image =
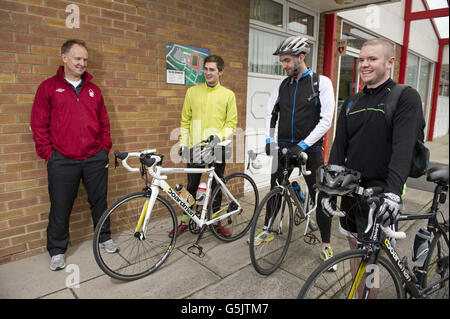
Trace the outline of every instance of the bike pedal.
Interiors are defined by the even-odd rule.
[[[203,252],[203,247],[202,247],[197,244],[194,244],[186,250],[190,251],[189,252],[199,257],[200,258],[204,257],[206,255]],[[197,252],[194,251],[197,250]]]
[[[320,239],[312,233],[308,233],[304,235],[304,242],[310,245],[315,245],[321,243]]]

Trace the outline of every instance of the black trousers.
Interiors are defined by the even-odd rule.
[[[192,174],[187,174],[188,176],[188,182],[187,189],[191,195],[195,198],[198,187],[199,186],[202,174],[194,173]],[[224,163],[218,164],[220,163],[215,163],[215,172],[218,176],[219,178],[223,178],[226,164]],[[221,202],[221,196],[218,195],[215,199],[215,201],[213,204],[213,209],[220,206]],[[199,166],[194,164],[188,163],[186,168],[199,168]],[[217,183],[214,178],[212,183],[211,190],[211,194],[212,196],[212,192],[217,184]],[[219,194],[221,194],[220,191]]]
[[[308,152],[308,159],[306,165],[307,170],[311,171],[310,175],[304,176],[309,191],[309,195],[314,203],[316,194],[313,186],[316,182],[316,172],[319,167],[324,164],[322,153],[321,151],[315,151],[313,152]],[[330,242],[331,224],[331,218],[324,214],[322,210],[321,201],[322,197],[319,192],[318,200],[318,204],[316,210],[316,217],[319,230],[321,234],[322,242],[328,243]],[[279,161],[277,170],[271,176],[271,190],[277,185],[277,179],[280,184],[283,178],[282,171],[282,167]],[[276,203],[272,203],[270,204],[276,212],[280,208],[281,202],[281,198],[279,198]],[[288,173],[288,177],[292,174],[292,168]],[[272,167],[272,171],[276,170]],[[274,166],[277,163],[273,163]]]
[[[51,257],[52,256],[65,253],[69,242],[69,219],[72,209],[74,201],[77,195],[80,182],[82,179],[87,193],[94,225],[94,229],[107,206],[108,158],[108,154],[103,148],[97,153],[88,159],[82,160],[73,160],[65,157],[55,149],[47,164],[48,178],[48,189],[51,203],[47,233],[47,249]],[[100,243],[110,239],[109,221],[100,236]]]

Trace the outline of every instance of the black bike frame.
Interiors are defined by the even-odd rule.
[[[375,264],[382,249],[387,255],[402,279],[405,284],[405,290],[410,293],[412,297],[417,298],[428,294],[440,289],[441,284],[449,280],[448,276],[435,283],[427,289],[421,290],[420,287],[421,283],[407,265],[403,263],[402,259],[391,244],[391,241],[382,232],[379,224],[375,222],[370,240],[372,241],[371,248],[372,253],[369,260],[368,265]],[[428,224],[434,225],[433,231],[435,235],[438,233],[443,236],[446,243],[448,244],[448,239],[445,231],[438,222],[436,217],[437,213],[439,197],[442,190],[442,185],[436,185],[435,192],[430,212],[425,212],[417,214],[401,214],[399,220],[400,221],[424,219],[428,219]],[[371,289],[365,287],[363,295],[363,298],[367,298]]]

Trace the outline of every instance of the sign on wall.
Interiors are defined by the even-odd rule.
[[[195,85],[206,82],[203,73],[203,69],[204,59],[210,54],[210,50],[171,43],[167,43],[166,50],[166,82],[170,84]]]
[[[336,47],[336,49],[338,53],[340,56],[344,56],[346,55],[347,39],[342,39],[344,40],[337,40]]]

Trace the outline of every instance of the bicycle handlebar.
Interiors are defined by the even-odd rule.
[[[306,163],[308,159],[308,155],[304,152],[300,152],[300,156],[298,157],[297,155],[291,156],[288,155],[288,149],[286,148],[281,148],[277,147],[278,149],[278,153],[279,155],[284,157],[287,161],[290,159],[298,160],[300,165],[300,168],[302,175],[306,176],[311,174],[311,170],[306,170]]]
[[[323,197],[321,201],[322,207],[326,212],[333,216],[342,217],[343,217],[347,214],[345,212],[340,210],[336,209],[333,208],[329,197]]]
[[[378,196],[372,196],[374,197],[370,197],[367,201],[370,207],[368,219],[368,224],[365,233],[368,233],[377,219],[378,218],[377,214],[375,215],[376,211],[377,213],[380,206],[380,200]],[[380,224],[381,225],[379,225],[383,232],[389,237],[396,239],[402,239],[406,238],[406,233],[401,231],[396,231],[389,227],[386,227]]]
[[[364,233],[368,233],[372,228],[374,224],[377,219],[376,213],[380,205],[380,199],[377,195],[382,192],[382,188],[380,187],[363,188],[358,186],[355,190],[354,193],[361,195],[365,198],[366,203],[368,204],[370,208],[368,218],[368,224],[364,232]],[[346,217],[346,212],[338,209],[333,208],[329,197],[324,197],[321,201],[322,206],[326,213],[328,213],[333,216],[342,217]],[[391,228],[380,225],[380,227],[385,234],[389,237],[396,239],[402,239],[406,238],[406,233],[401,231],[395,231]]]
[[[381,225],[380,226],[384,233],[389,237],[396,239],[402,239],[406,238],[406,233],[402,231],[395,231],[388,227],[385,227]]]
[[[115,157],[121,159],[123,165],[128,171],[133,172],[139,172],[141,168],[137,167],[131,167],[127,162],[129,158],[135,157],[139,158],[140,162],[141,163],[148,167],[148,172],[153,178],[157,178],[153,167],[160,162],[161,162],[162,158],[160,155],[155,155],[156,149],[149,149],[151,150],[146,150],[139,152],[122,153],[117,150],[114,153]],[[159,176],[158,179],[166,179],[166,176]]]

